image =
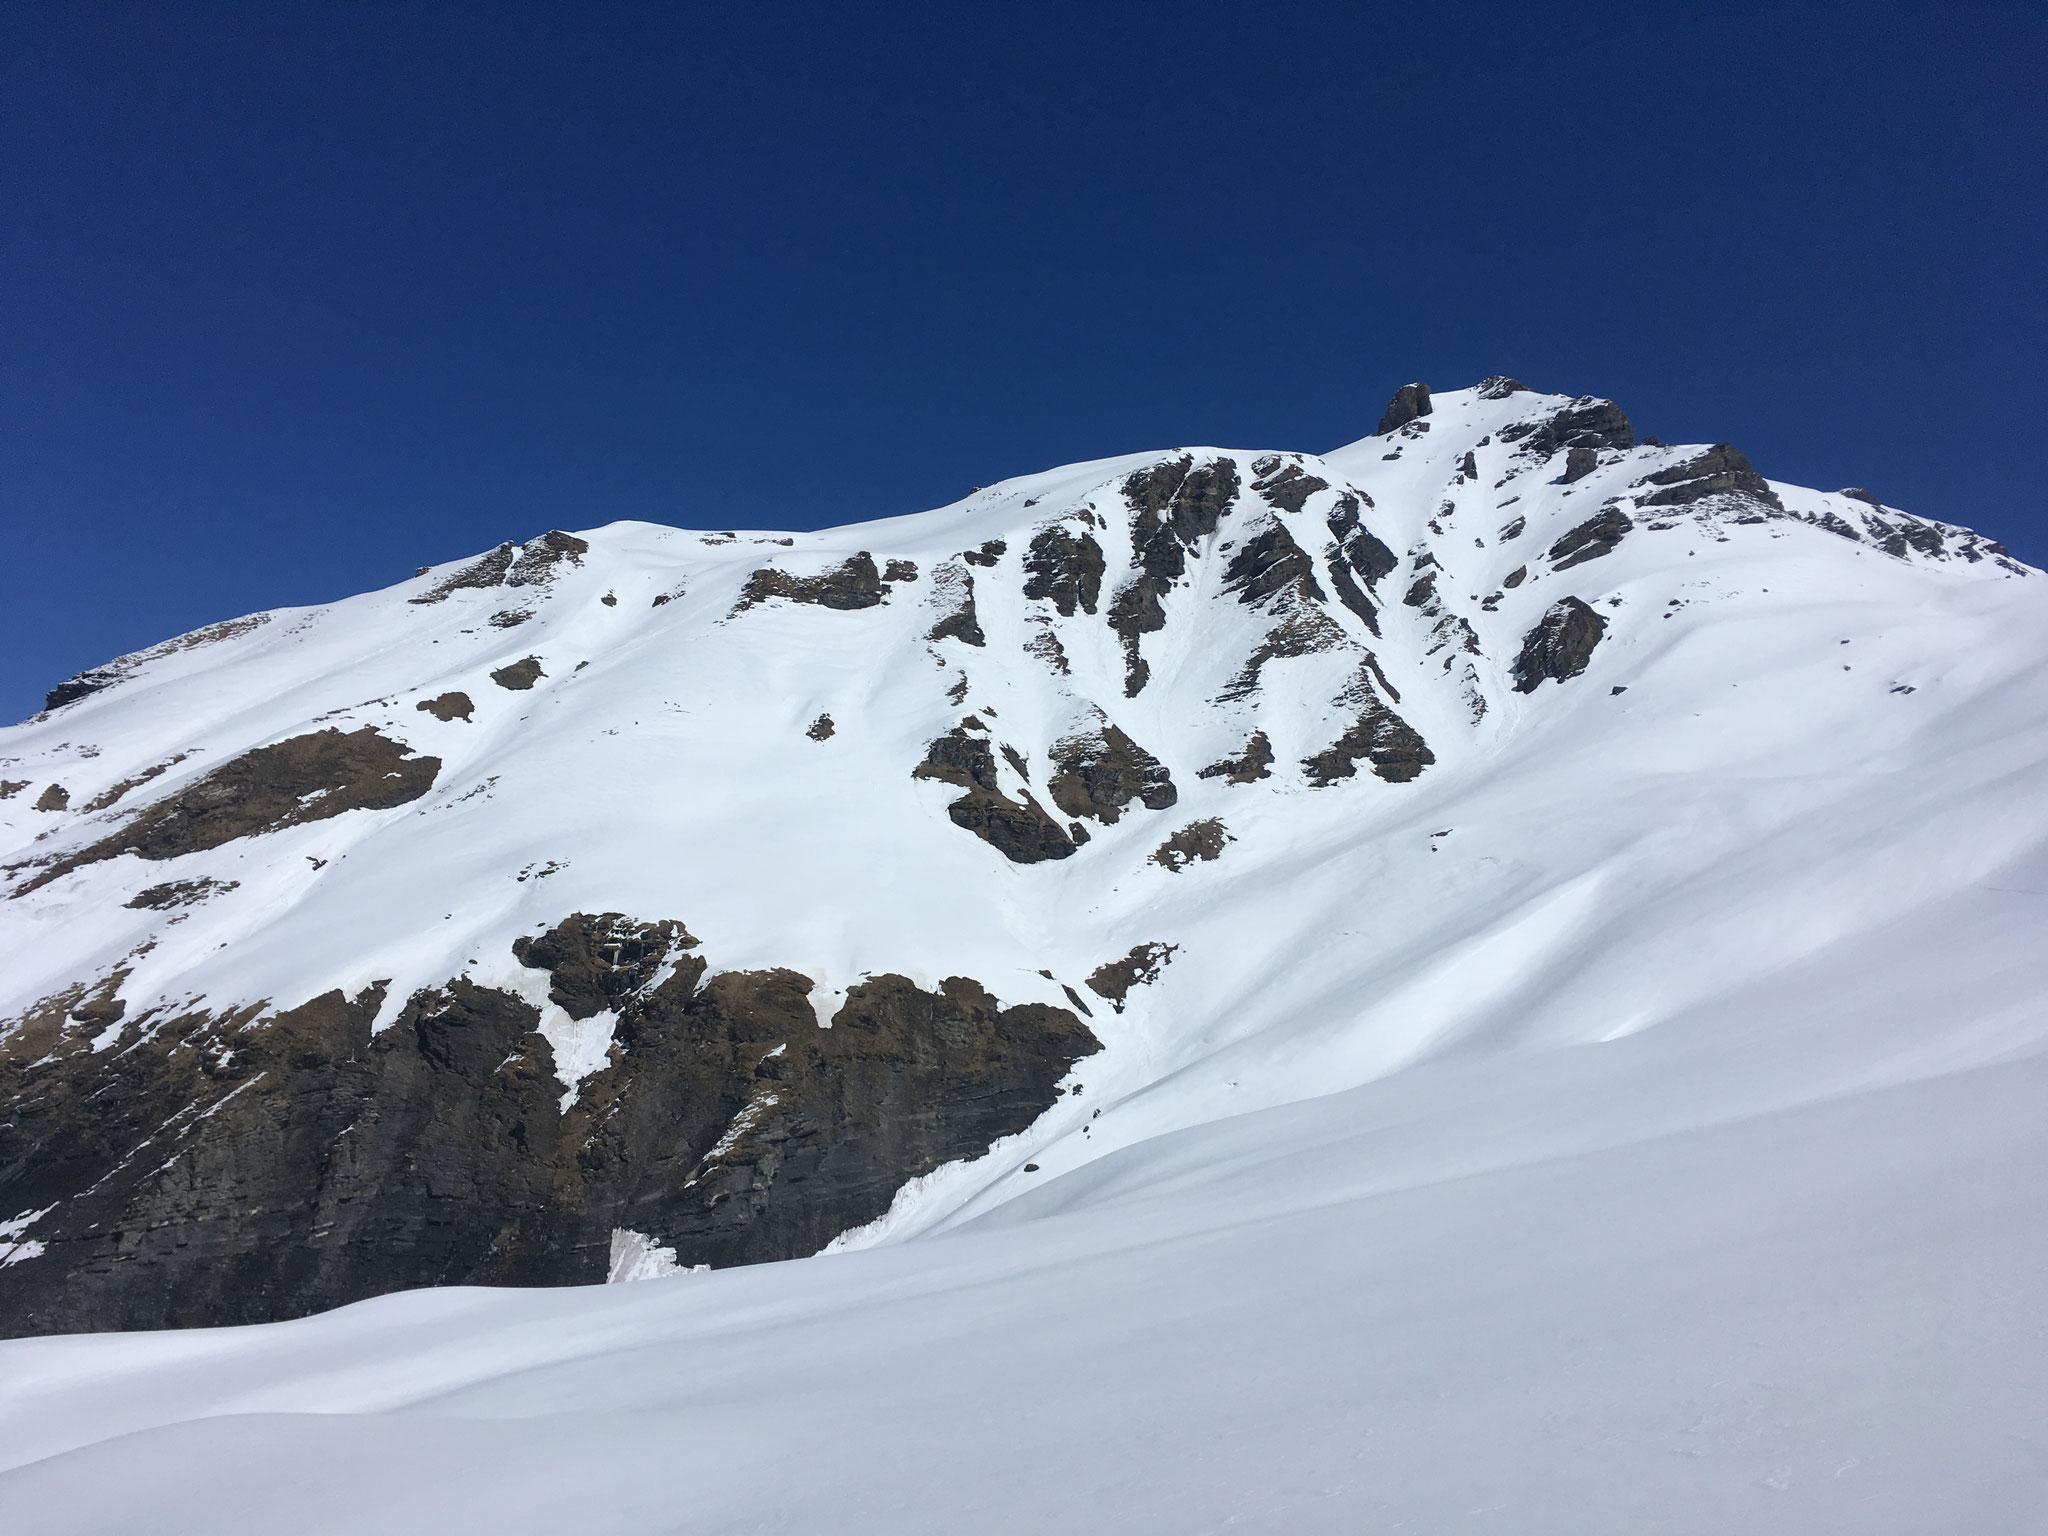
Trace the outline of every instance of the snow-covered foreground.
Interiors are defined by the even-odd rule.
[[[165,785],[322,721],[376,726],[444,763],[431,793],[149,861],[123,850],[0,903],[11,1009],[90,977],[131,1006],[68,1047],[120,1056],[177,1006],[273,1005],[389,979],[378,1024],[456,972],[532,1000],[566,1102],[617,1064],[613,1012],[572,1020],[509,946],[574,910],[687,920],[717,969],[788,964],[817,980],[820,1020],[870,972],[978,976],[1003,997],[1059,1006],[1093,967],[1145,941],[1176,946],[1155,977],[1089,1017],[1100,1043],[1029,1129],[910,1183],[886,1214],[817,1257],[604,1287],[418,1290],[263,1327],[0,1342],[0,1511],[34,1532],[863,1532],[2030,1533],[2048,1529],[2048,1005],[2040,974],[2048,891],[2048,617],[2029,572],[1928,524],[1883,549],[1866,500],[1785,487],[1659,502],[1660,466],[1722,462],[1662,446],[1509,452],[1542,422],[1605,405],[1487,389],[1440,396],[1433,419],[1299,464],[1322,478],[1290,503],[1278,456],[1188,451],[1241,466],[1246,489],[1161,594],[1166,620],[1134,637],[1021,581],[1020,556],[1048,528],[1095,531],[1108,552],[1101,607],[1144,575],[1126,482],[1158,455],[1050,471],[913,518],[781,539],[616,526],[538,583],[425,595],[448,573],[132,664],[120,683],[8,734],[25,790],[0,815],[41,868],[123,825],[86,799],[160,761]],[[955,789],[910,771],[964,712],[1009,745],[1004,791],[1049,798],[1047,754],[1109,723],[1158,755],[1179,787],[1171,813],[1132,802],[1055,860],[1010,863],[946,812]],[[1375,606],[1245,590],[1243,549],[1323,550],[1350,495],[1391,551]],[[1313,761],[1380,690],[1434,750],[1425,768],[1316,783]],[[861,551],[921,568],[857,613],[742,596],[763,559],[812,577]],[[1521,688],[1516,649],[1569,595],[1606,621],[1584,670]],[[7,1261],[97,1275],[92,1239],[36,1206],[0,1232]],[[1222,823],[1221,855],[1171,867],[1152,850],[1191,817]],[[1275,750],[1267,779],[1203,774],[1256,730]],[[161,1132],[168,1150],[242,1088],[224,1074]],[[132,894],[169,875],[213,884],[169,918]],[[1635,521],[1589,558],[1566,541],[1620,505]],[[681,1219],[625,1245],[639,1262],[690,1235]],[[985,644],[938,632],[967,592]],[[78,812],[20,808],[61,774]],[[543,686],[491,681],[529,657]],[[461,686],[462,717],[422,714]]]
[[[1101,1159],[945,1236],[863,1252],[598,1290],[416,1292],[264,1329],[23,1341],[0,1348],[0,1499],[22,1530],[195,1532],[835,1532],[1247,1531],[2028,1533],[2048,1526],[2048,1358],[2041,1305],[2048,1276],[2048,1082],[2032,946],[2048,865],[2038,849],[1967,893],[1649,1030],[1608,1043],[1422,1066],[1362,1087],[1165,1136]]]

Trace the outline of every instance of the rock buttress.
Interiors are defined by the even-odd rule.
[[[934,780],[967,790],[946,808],[953,823],[981,838],[1013,863],[1033,863],[1066,858],[1074,852],[1074,839],[1025,791],[1021,803],[1001,792],[993,749],[988,742],[962,726],[930,743],[924,759],[913,772],[913,778]]]
[[[775,567],[758,568],[750,575],[735,609],[737,613],[774,598],[844,611],[864,609],[882,604],[890,593],[871,554],[862,551],[847,559],[839,566],[816,576],[800,577]]]
[[[1126,665],[1125,696],[1134,698],[1149,682],[1149,664],[1141,657],[1140,636],[1165,628],[1164,596],[1186,571],[1186,549],[1215,531],[1238,492],[1240,482],[1235,461],[1223,458],[1198,468],[1188,455],[1127,476],[1122,492],[1132,509],[1131,534],[1135,575],[1114,596],[1107,620],[1122,640]]]
[[[1088,532],[1075,535],[1059,524],[1042,530],[1028,547],[1023,563],[1027,578],[1022,593],[1028,599],[1050,599],[1062,617],[1072,617],[1077,606],[1091,616],[1096,612],[1105,564],[1102,548]]]
[[[523,946],[522,960],[549,971],[557,998],[581,1017],[601,1002],[618,1017],[609,1065],[584,1081],[567,1111],[535,1007],[516,996],[459,978],[413,995],[394,1024],[372,1036],[382,986],[349,999],[334,991],[276,1016],[150,1013],[124,1020],[122,1001],[71,988],[11,1025],[0,1053],[0,1205],[44,1214],[23,1232],[41,1251],[0,1268],[0,1334],[19,1335],[88,1329],[198,1326],[280,1320],[403,1288],[447,1284],[565,1284],[603,1281],[614,1228],[647,1232],[688,1262],[722,1265],[801,1256],[884,1213],[903,1182],[1027,1128],[1055,1099],[1060,1078],[1101,1045],[1073,1013],[1036,1003],[1005,1007],[974,980],[954,976],[928,992],[902,976],[878,975],[853,987],[829,1030],[819,1028],[806,976],[783,970],[712,975],[680,924],[577,913]],[[119,1039],[98,1053],[91,1042],[111,1027]]]
[[[1525,638],[1515,665],[1516,691],[1531,694],[1545,678],[1563,682],[1582,673],[1606,630],[1606,621],[1588,605],[1576,597],[1567,597],[1552,605]]]

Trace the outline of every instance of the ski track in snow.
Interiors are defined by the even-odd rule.
[[[0,1505],[37,1532],[657,1529],[698,1532],[2022,1533],[2048,1529],[2048,1192],[2039,929],[2048,917],[2048,585],[1996,562],[1896,558],[1797,518],[1868,512],[1860,501],[1773,483],[1792,517],[1755,523],[1646,508],[1614,553],[1556,572],[1542,552],[1649,471],[1700,450],[1640,448],[1568,487],[1514,458],[1499,429],[1559,400],[1439,393],[1428,430],[1299,458],[1307,472],[1371,496],[1364,523],[1403,561],[1378,587],[1380,638],[1328,605],[1379,661],[1438,760],[1411,783],[1305,783],[1355,652],[1276,660],[1242,711],[1212,705],[1269,621],[1220,591],[1226,551],[1265,509],[1247,466],[1237,509],[1191,558],[1134,700],[1104,614],[1052,620],[1020,594],[1031,532],[1090,503],[1107,521],[1101,609],[1131,570],[1121,478],[1161,457],[1138,454],[1004,482],[943,510],[819,533],[710,535],[633,523],[610,525],[545,588],[471,590],[412,604],[456,568],[151,657],[110,690],[0,734],[0,777],[64,784],[73,807],[181,752],[187,757],[107,811],[37,812],[28,792],[0,802],[6,863],[74,848],[240,752],[321,724],[371,726],[443,761],[430,795],[158,863],[109,859],[0,907],[0,1017],[117,968],[131,1016],[161,998],[279,1006],[388,979],[384,1024],[415,990],[463,974],[542,1004],[569,1094],[603,1062],[612,1016],[572,1023],[509,946],[575,910],[683,920],[718,970],[788,965],[816,979],[822,1015],[864,973],[977,977],[1006,1002],[1049,1002],[1140,942],[1179,946],[1157,979],[1089,1021],[1107,1047],[1030,1131],[907,1185],[886,1217],[815,1259],[681,1277],[648,1233],[615,1236],[614,1268],[650,1283],[555,1291],[417,1291],[267,1327],[0,1343]],[[910,780],[926,743],[977,711],[1044,784],[1046,747],[1089,720],[1088,700],[1171,768],[1180,803],[1128,814],[1063,863],[1015,867],[947,820],[948,786]],[[882,606],[848,613],[777,601],[732,613],[748,574],[767,563],[810,575],[862,550],[920,567]],[[1584,675],[1518,694],[1508,673],[1524,633],[1568,594],[1609,623]],[[1477,725],[1407,589],[1418,549],[1434,554],[1442,605],[1476,631]],[[985,649],[928,640],[937,567],[995,537],[1009,550],[972,576]],[[1168,832],[1216,815],[1236,841],[1176,874],[1149,861]],[[1252,720],[1273,738],[1273,778],[1234,786],[1196,771],[1241,747]],[[124,908],[143,886],[204,876],[239,884],[177,914]],[[1333,489],[1278,517],[1321,566]],[[0,1212],[3,1262],[37,1262],[33,1212]],[[440,722],[414,706],[458,689],[475,719]],[[546,677],[512,692],[489,674],[532,654]],[[1073,669],[1065,678],[1023,647],[1049,628]]]

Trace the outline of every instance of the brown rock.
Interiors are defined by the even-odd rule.
[[[429,700],[421,700],[416,705],[416,711],[427,713],[444,722],[460,719],[468,723],[471,719],[474,705],[466,693],[457,691],[445,693]]]

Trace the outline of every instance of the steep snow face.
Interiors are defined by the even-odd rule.
[[[121,1172],[144,1205],[196,1145],[293,1077],[290,1063],[235,1064],[269,1019],[337,992],[379,1038],[457,983],[488,996],[563,1115],[606,1070],[633,1072],[620,1012],[673,978],[678,957],[578,1011],[559,977],[514,950],[580,913],[687,925],[708,976],[795,972],[821,1026],[880,975],[936,996],[949,977],[1072,1022],[1042,1113],[987,1154],[897,1170],[909,1182],[842,1249],[963,1222],[1115,1149],[1246,1111],[1334,1093],[1440,1057],[1513,1055],[1624,1039],[1967,889],[2040,834],[2048,805],[2011,789],[2040,762],[2041,587],[1994,543],[1863,500],[1765,481],[1728,447],[1641,445],[1616,407],[1492,380],[1472,390],[1410,396],[1382,433],[1325,455],[1196,447],[1083,464],[999,484],[937,511],[818,533],[694,532],[635,523],[544,537],[328,607],[253,615],[81,674],[0,743],[10,898],[0,902],[1,996],[17,1093],[155,1048],[203,1061],[189,1099],[50,1176],[31,1148],[11,1153],[21,1275],[66,1265],[65,1207]],[[778,1102],[771,1083],[727,1104],[674,1174],[703,1176]],[[617,1210],[599,1222],[696,1263],[689,1236]]]

